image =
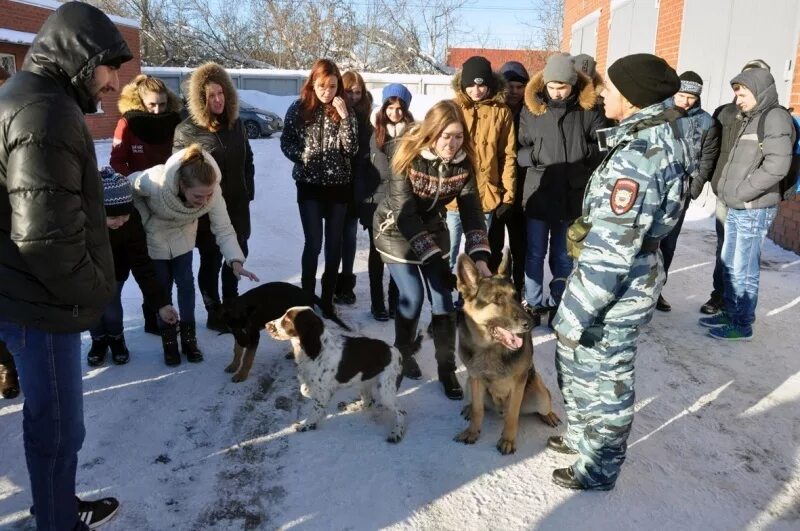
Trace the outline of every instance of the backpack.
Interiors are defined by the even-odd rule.
[[[759,118],[757,126],[757,135],[759,147],[763,156],[763,142],[765,134],[765,124],[767,115],[771,110],[776,108],[784,110],[792,120],[795,131],[795,141],[792,153],[792,158],[789,171],[779,184],[779,190],[782,200],[788,200],[793,198],[800,193],[800,152],[800,117],[793,116],[790,109],[778,105],[764,111]]]

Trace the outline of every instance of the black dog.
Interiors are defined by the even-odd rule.
[[[267,323],[281,317],[290,307],[321,305],[321,299],[315,295],[309,295],[299,287],[285,282],[269,282],[256,287],[216,308],[234,336],[235,340],[233,361],[224,369],[229,373],[237,372],[232,378],[232,382],[242,382],[248,377],[259,342],[260,334]],[[348,332],[352,329],[336,316],[330,319]]]

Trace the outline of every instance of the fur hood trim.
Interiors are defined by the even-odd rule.
[[[461,87],[462,72],[460,69],[452,78],[451,85],[456,95],[454,99],[458,105],[464,108],[471,108],[477,104],[492,103],[506,105],[507,83],[504,76],[496,72],[492,72],[497,88],[494,95],[489,98],[476,102],[471,99]]]
[[[239,102],[237,92],[230,77],[223,67],[213,62],[208,62],[197,68],[192,74],[190,78],[187,92],[188,110],[191,117],[196,125],[214,132],[218,131],[224,127],[231,129],[239,116]],[[206,107],[205,92],[205,87],[208,82],[213,82],[222,86],[225,97],[225,117],[227,123],[221,124],[211,116]]]
[[[547,110],[547,106],[542,96],[545,90],[544,75],[542,70],[533,76],[525,89],[524,97],[525,105],[534,116],[539,116],[544,114]],[[582,110],[592,110],[596,105],[598,93],[592,81],[585,73],[578,72],[578,81],[575,86],[578,91],[578,104]]]
[[[133,111],[137,111],[146,112],[144,105],[138,92],[136,83],[132,82],[125,85],[122,90],[118,102],[118,111],[123,115],[128,112]],[[167,89],[167,112],[180,112],[182,104],[179,98],[171,90]]]

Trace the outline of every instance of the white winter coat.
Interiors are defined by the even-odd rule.
[[[147,238],[148,253],[152,259],[163,260],[171,259],[192,251],[195,246],[198,222],[198,218],[205,214],[209,215],[210,227],[223,256],[229,265],[236,260],[244,264],[245,257],[238,243],[236,234],[230,220],[220,186],[221,173],[217,164],[207,152],[203,151],[206,161],[213,167],[216,177],[215,190],[208,204],[199,208],[187,206],[179,196],[178,171],[185,149],[173,154],[164,165],[159,165],[143,171],[130,174],[128,178],[133,188],[134,203],[140,214]]]

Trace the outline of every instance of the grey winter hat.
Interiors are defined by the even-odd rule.
[[[771,71],[770,65],[764,61],[760,59],[754,59],[747,62],[742,69],[742,72],[752,69],[757,68],[761,68],[766,70]]]
[[[587,54],[579,54],[575,56],[574,55],[573,60],[575,65],[575,69],[585,74],[591,78],[596,74],[596,63],[595,59],[591,56]]]
[[[508,61],[501,66],[499,73],[505,78],[507,82],[518,82],[526,85],[530,79],[530,76],[522,63],[515,61]]]
[[[577,83],[578,77],[573,59],[569,54],[557,54],[550,57],[547,62],[543,72],[544,83],[557,82],[573,85]]]

